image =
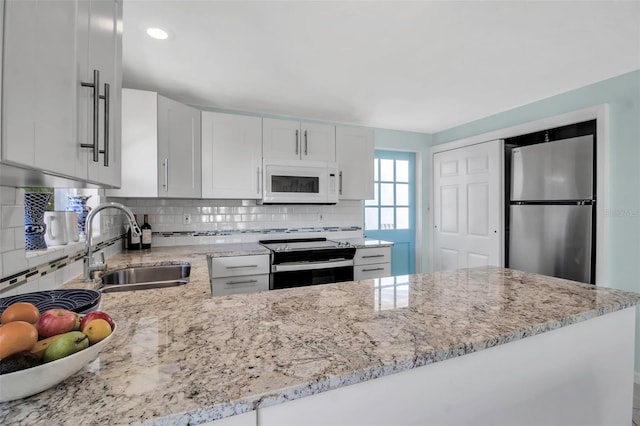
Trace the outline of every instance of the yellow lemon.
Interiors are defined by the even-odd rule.
[[[107,321],[103,319],[95,319],[88,322],[85,326],[82,331],[89,339],[90,344],[94,344],[102,340],[112,333],[111,327]]]

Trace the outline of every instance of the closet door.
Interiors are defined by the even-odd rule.
[[[501,153],[503,149],[503,140],[497,140],[438,153],[433,156],[434,226],[432,271],[439,271],[489,265],[502,266],[501,244],[503,231],[501,195],[502,191],[502,168]]]

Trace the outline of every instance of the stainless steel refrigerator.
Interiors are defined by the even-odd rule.
[[[511,163],[508,242],[508,264],[510,268],[589,283],[595,283],[595,215],[596,211],[594,161],[594,141],[592,135],[513,148],[511,154]]]

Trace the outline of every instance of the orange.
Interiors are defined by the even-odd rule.
[[[13,321],[0,327],[0,360],[16,353],[29,350],[36,344],[38,336],[38,332],[35,326],[25,321]]]
[[[24,321],[33,324],[37,322],[40,316],[38,308],[31,303],[23,302],[18,302],[9,306],[2,314],[0,321],[3,325],[15,321]]]
[[[111,334],[111,326],[106,320],[102,319],[95,319],[88,322],[85,326],[82,331],[89,339],[89,343],[93,345],[94,344],[102,340]]]

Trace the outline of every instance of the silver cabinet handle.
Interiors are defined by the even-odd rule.
[[[298,155],[299,153],[299,130],[296,129],[295,134],[295,154]]]
[[[93,136],[92,134],[93,144],[81,144],[81,148],[88,148],[93,149],[93,162],[99,162],[99,148],[98,144],[99,126],[98,124],[99,120],[99,102],[100,98],[99,91],[99,70],[95,69],[93,72],[93,83],[81,82],[81,87],[89,87],[93,89],[93,115],[92,119],[93,123]]]
[[[386,268],[372,268],[370,269],[362,269],[362,272],[367,272],[378,271],[382,271]]]
[[[259,281],[257,280],[245,280],[241,281],[229,281],[225,283],[228,285],[247,284],[257,283]]]
[[[363,258],[372,258],[385,257],[385,255],[383,254],[379,254],[375,255],[365,255],[361,257]]]
[[[104,94],[99,97],[105,101],[104,112],[104,150],[98,151],[104,155],[104,159],[103,163],[105,167],[109,167],[109,133],[110,111],[110,86],[108,83],[104,83]]]
[[[343,191],[343,173],[341,170],[339,173],[339,194],[342,195]]]
[[[259,266],[257,265],[243,265],[239,266],[227,266],[226,269],[232,269],[249,268],[256,268]]]
[[[260,190],[260,177],[261,179],[260,167],[257,167],[257,194],[259,195],[261,191]]]
[[[305,155],[308,155],[308,143],[307,130],[304,131],[305,147]]]
[[[165,188],[165,192],[168,192],[168,158],[165,158],[163,163],[164,169],[164,183],[163,187]]]

